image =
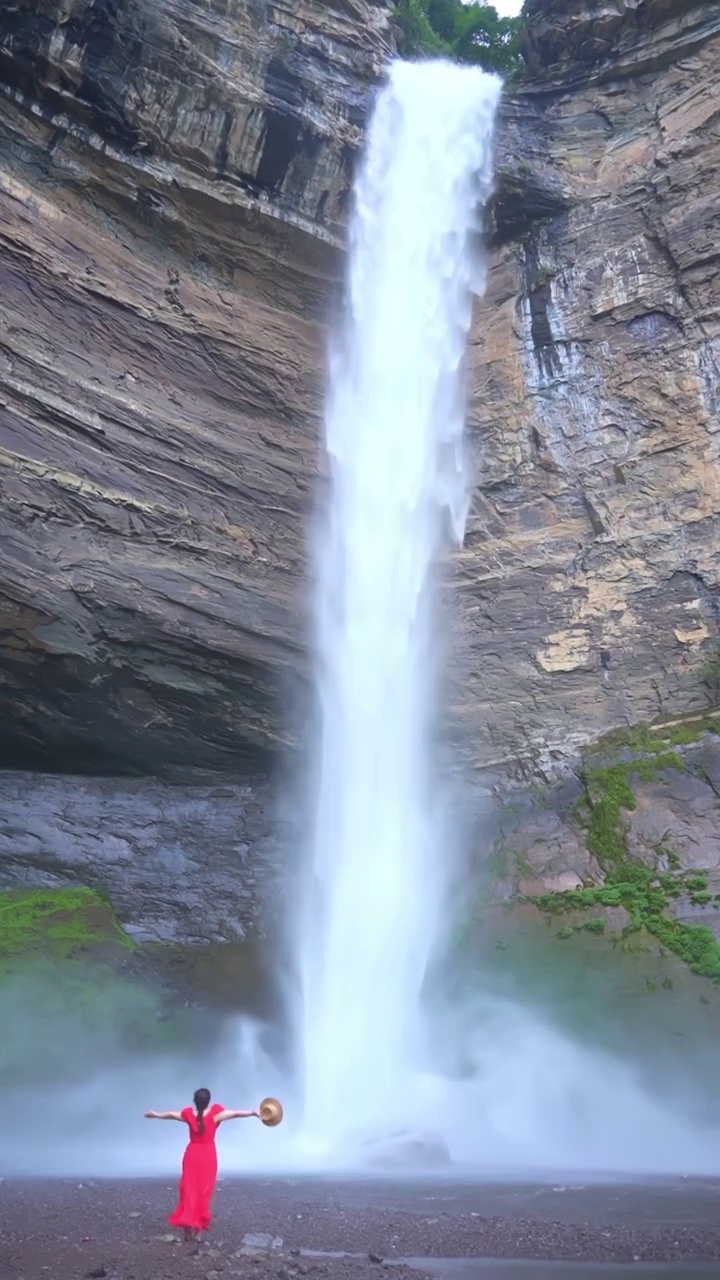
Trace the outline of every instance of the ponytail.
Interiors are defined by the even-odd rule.
[[[211,1095],[209,1089],[202,1088],[195,1091],[193,1099],[197,1114],[198,1133],[204,1134],[205,1130],[205,1126],[203,1116],[210,1103]]]

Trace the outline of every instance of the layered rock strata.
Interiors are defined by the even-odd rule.
[[[392,42],[391,5],[361,0],[205,3],[19,0],[0,15],[0,476],[0,712],[5,722],[0,758],[5,765],[132,773],[257,769],[299,736],[308,685],[308,524],[317,488],[325,339],[342,276],[341,231],[368,101]],[[702,708],[709,694],[700,669],[718,630],[718,322],[719,16],[715,6],[691,2],[534,0],[524,40],[531,76],[502,109],[488,296],[478,311],[469,358],[470,426],[480,479],[465,547],[453,565],[450,614],[457,620],[451,694],[454,742],[466,764],[516,777],[547,773],[571,760],[578,744],[619,723]]]

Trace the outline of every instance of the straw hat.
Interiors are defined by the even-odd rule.
[[[283,1118],[283,1108],[280,1102],[276,1098],[268,1097],[261,1102],[258,1109],[261,1121],[268,1127],[274,1127],[280,1124]]]

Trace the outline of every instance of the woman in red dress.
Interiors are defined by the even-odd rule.
[[[210,1106],[211,1098],[209,1089],[201,1088],[196,1091],[193,1098],[194,1105],[177,1112],[146,1112],[144,1118],[181,1121],[188,1125],[189,1142],[184,1153],[177,1208],[169,1218],[169,1225],[183,1229],[186,1241],[199,1240],[201,1232],[207,1230],[212,1220],[210,1205],[216,1182],[218,1167],[215,1139],[219,1125],[227,1120],[254,1117],[260,1118],[257,1110],[226,1110],[217,1103]]]

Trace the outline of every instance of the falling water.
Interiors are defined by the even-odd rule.
[[[306,1132],[321,1145],[332,1146],[350,1128],[386,1129],[414,1065],[419,994],[443,899],[445,862],[429,806],[434,786],[430,753],[433,635],[430,602],[433,565],[445,541],[462,542],[469,501],[468,472],[464,456],[462,367],[473,301],[480,274],[473,234],[492,185],[491,141],[500,83],[478,70],[434,62],[393,65],[372,117],[364,165],[356,185],[345,325],[331,360],[326,425],[330,480],[327,511],[318,545],[318,640],[323,723],[312,901],[304,932]]]

